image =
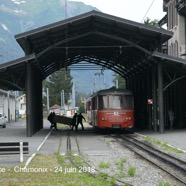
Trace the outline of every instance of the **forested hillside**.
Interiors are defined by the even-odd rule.
[[[59,21],[64,19],[66,15],[65,12],[65,7],[66,7],[67,17],[71,17],[93,10],[98,10],[94,7],[90,6],[84,4],[80,2],[66,1],[66,6],[65,5],[65,0],[0,0],[0,64],[11,60],[16,59],[24,55],[24,54],[14,38],[14,35],[46,25]]]

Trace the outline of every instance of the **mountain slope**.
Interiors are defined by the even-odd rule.
[[[8,0],[0,0],[0,53],[1,55],[0,60],[0,64],[11,60],[16,59],[24,55],[23,51],[20,48],[14,38],[14,35],[46,25],[65,19],[65,7],[66,7],[67,17],[71,17],[93,10],[98,10],[94,7],[90,6],[83,4],[85,3],[68,1],[67,6],[65,4],[65,0]]]
[[[18,58],[24,56],[24,54],[22,50],[15,40],[14,35],[46,25],[59,21],[64,19],[66,15],[65,12],[65,6],[66,7],[67,17],[71,17],[93,10],[99,10],[94,7],[85,4],[81,2],[68,1],[67,7],[65,4],[65,0],[0,0],[0,63],[7,62]],[[103,82],[103,76],[95,76],[96,73],[100,73],[100,71],[93,71],[72,71],[71,73],[75,80],[78,84],[79,89],[76,91],[81,92],[92,92],[93,90],[97,90],[105,86]],[[112,71],[105,71],[104,75],[105,77],[106,85],[107,89],[111,83],[112,84]],[[100,82],[96,86],[94,85],[95,81]]]

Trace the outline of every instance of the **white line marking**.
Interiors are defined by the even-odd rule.
[[[46,136],[44,140],[40,145],[37,150],[37,152],[40,150],[43,145],[50,135],[51,133],[51,131],[50,131],[47,136]]]
[[[51,130],[47,135],[43,141],[37,149],[36,153],[33,153],[30,158],[26,161],[24,168],[25,169],[26,169],[28,165],[29,165],[31,161],[35,156],[37,153],[41,148],[48,138],[50,136],[51,132]]]

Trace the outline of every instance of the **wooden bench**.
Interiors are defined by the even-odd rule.
[[[23,154],[27,154],[29,153],[28,142],[0,142],[0,155],[11,155],[20,154],[20,162],[23,162]]]

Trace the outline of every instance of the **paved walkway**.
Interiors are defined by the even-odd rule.
[[[151,131],[147,131],[139,132],[139,133],[144,135],[149,136],[158,140],[161,140],[168,143],[169,144],[173,146],[181,149],[185,151],[186,151],[186,129],[182,129],[176,130],[176,129],[174,130],[166,130],[164,134],[155,133]]]
[[[33,154],[37,152],[37,150],[45,139],[45,137],[49,134],[50,130],[50,125],[47,120],[46,122],[45,120],[44,129],[41,130],[31,137],[27,137],[26,134],[26,121],[18,121],[20,122],[16,122],[8,123],[6,127],[7,128],[0,128],[0,141],[3,142],[21,142],[21,141],[25,142],[29,142],[29,153],[28,155],[24,155],[24,161],[25,161]],[[2,156],[1,154],[0,159],[0,167],[5,166],[15,166],[20,164],[19,159],[20,159],[19,155],[11,155],[7,157],[8,156]]]

